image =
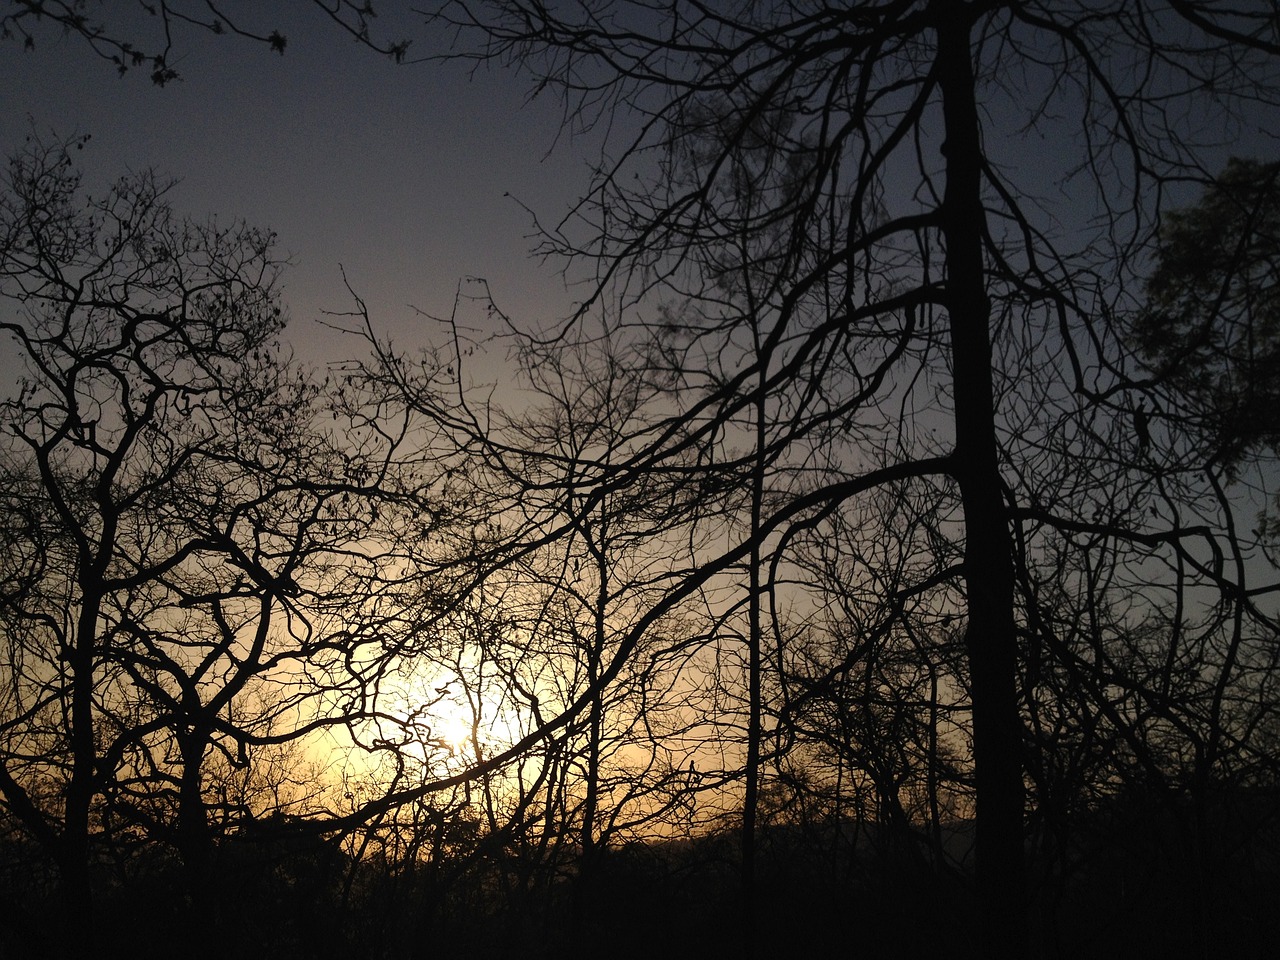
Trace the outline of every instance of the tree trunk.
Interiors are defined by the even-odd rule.
[[[578,882],[575,895],[579,931],[594,933],[598,928],[597,910],[601,900],[595,893],[598,876],[598,851],[596,831],[599,804],[601,741],[603,733],[604,711],[603,691],[597,688],[601,664],[605,654],[609,592],[607,544],[608,517],[602,503],[600,514],[598,547],[591,546],[596,563],[597,593],[594,614],[593,634],[587,650],[587,681],[593,692],[589,706],[585,788],[580,839],[581,853]]]
[[[204,901],[209,894],[209,875],[212,847],[207,810],[202,792],[202,767],[209,731],[196,728],[187,733],[181,740],[183,764],[179,803],[178,842],[186,879],[188,893],[194,904]]]
[[[748,711],[744,798],[741,837],[742,860],[740,929],[744,940],[743,956],[754,956],[755,925],[758,903],[758,887],[756,857],[756,837],[761,759],[762,719],[762,653],[763,641],[762,582],[763,547],[760,536],[763,512],[766,445],[766,425],[769,354],[763,351],[759,328],[757,324],[752,330],[759,374],[754,401],[755,457],[751,476],[750,523],[751,551],[750,556],[747,641],[748,667]]]
[[[970,672],[976,788],[976,865],[980,908],[978,945],[987,956],[1023,956],[1028,942],[1024,894],[1022,734],[1017,695],[1017,647],[1014,617],[1014,566],[997,453],[990,327],[990,302],[986,294],[983,249],[985,223],[981,195],[981,150],[967,6],[949,1],[938,4],[938,75],[944,107],[946,183],[942,214],[946,262],[946,303],[950,324],[955,412],[955,471],[965,522],[964,569],[968,608],[966,643]]]
[[[63,829],[58,847],[59,897],[72,934],[77,935],[92,926],[92,894],[89,864],[90,813],[94,791],[96,756],[93,704],[95,661],[95,644],[99,605],[98,597],[85,593],[77,620],[74,644],[70,652],[71,692],[70,722],[68,731],[71,760],[70,777],[66,788]]]

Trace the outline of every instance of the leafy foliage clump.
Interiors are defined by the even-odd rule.
[[[1168,214],[1161,234],[1157,265],[1148,283],[1149,306],[1136,324],[1137,344],[1156,372],[1187,397],[1214,451],[1225,464],[1237,463],[1253,450],[1280,445],[1280,164],[1234,158],[1195,205]]]

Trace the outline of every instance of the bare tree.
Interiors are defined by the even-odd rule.
[[[607,126],[606,149],[582,203],[546,235],[543,251],[586,266],[584,306],[554,330],[520,330],[498,313],[545,408],[512,415],[468,389],[461,366],[469,347],[455,322],[445,350],[412,361],[366,334],[374,356],[351,371],[358,423],[413,422],[417,464],[441,467],[394,522],[403,534],[418,517],[435,536],[403,537],[407,588],[343,642],[370,644],[404,665],[454,667],[478,728],[492,697],[515,714],[505,743],[450,759],[439,745],[405,778],[406,756],[439,737],[429,724],[430,694],[407,715],[364,699],[367,745],[395,770],[385,788],[327,819],[325,829],[361,827],[476,787],[489,833],[543,858],[571,828],[587,849],[606,831],[600,783],[611,717],[628,732],[656,710],[653,664],[677,678],[695,662],[717,678],[704,727],[723,736],[718,785],[740,784],[744,903],[751,905],[756,814],[767,765],[790,762],[796,740],[860,775],[884,820],[908,819],[909,778],[922,775],[936,851],[945,778],[964,802],[969,757],[947,758],[942,729],[971,757],[981,912],[960,948],[1015,955],[1027,950],[1027,830],[1062,878],[1075,866],[1065,832],[1120,782],[1190,783],[1199,798],[1224,771],[1265,768],[1268,712],[1249,699],[1275,682],[1264,640],[1275,628],[1252,569],[1266,559],[1261,538],[1240,532],[1239,449],[1219,445],[1209,460],[1180,429],[1212,420],[1195,396],[1232,400],[1219,361],[1270,328],[1269,286],[1237,266],[1250,241],[1221,248],[1208,277],[1176,272],[1150,288],[1169,317],[1215,287],[1223,294],[1140,369],[1124,337],[1174,187],[1206,178],[1216,145],[1276,99],[1274,12],[1262,4],[1226,12],[1204,3],[1049,3],[707,4],[451,2],[438,4],[432,22],[462,31],[457,56],[511,61],[564,94],[576,127]],[[657,745],[637,778],[665,812],[678,810],[707,771],[676,769]],[[11,508],[32,541],[69,552],[21,493],[33,473],[15,462]],[[30,597],[42,557],[15,551],[12,596]],[[482,611],[464,643],[446,640],[449,618]],[[697,603],[697,628],[674,639],[662,629]],[[609,362],[578,370],[571,357],[590,344]],[[607,407],[615,383],[640,388],[623,406]],[[813,602],[823,614],[788,620],[785,607]],[[1266,207],[1232,202],[1227,223]],[[578,806],[570,771],[580,758],[585,778]],[[248,564],[278,587],[281,567]],[[877,552],[873,530],[889,530],[892,547]],[[507,801],[494,786],[507,776],[518,785]],[[93,491],[66,491],[67,513]],[[122,631],[155,658],[144,633]]]
[[[246,810],[216,792],[206,765],[246,768],[256,748],[282,744],[365,715],[364,688],[384,655],[359,633],[360,615],[395,556],[365,548],[377,540],[378,504],[395,502],[386,464],[394,441],[387,433],[330,435],[319,429],[321,385],[289,363],[278,342],[286,319],[275,294],[274,235],[243,226],[194,225],[171,212],[162,183],[150,172],[124,178],[97,200],[81,191],[71,144],[31,142],[11,160],[0,222],[0,281],[8,315],[0,322],[24,367],[17,389],[3,401],[6,533],[4,717],[0,792],[8,809],[57,861],[64,900],[87,934],[94,853],[137,836],[170,843],[181,853],[193,892],[203,891],[215,832],[267,810]],[[56,801],[46,796],[45,783],[58,784]]]
[[[716,269],[742,260],[740,237],[771,240],[760,276],[772,276],[763,362],[747,362],[723,384],[694,382],[719,345],[698,356],[698,346],[746,332],[732,311],[703,312],[679,340],[679,327],[648,326],[682,375],[687,422],[704,415],[707,435],[726,428],[749,401],[740,385],[754,380],[823,392],[824,403],[790,411],[792,428],[776,442],[792,455],[824,425],[849,420],[863,427],[895,408],[871,449],[851,443],[840,464],[761,519],[740,542],[745,557],[773,532],[812,522],[863,490],[909,476],[928,476],[954,491],[956,510],[949,533],[959,544],[977,798],[977,875],[984,906],[976,936],[991,950],[1018,953],[1026,942],[1023,860],[1025,791],[1020,636],[1026,610],[1017,585],[1020,544],[1014,522],[1024,503],[1038,510],[1037,439],[1055,428],[1051,415],[1029,430],[1039,408],[1019,393],[1029,383],[1084,410],[1124,386],[1107,323],[1132,280],[1136,254],[1150,241],[1167,184],[1202,168],[1201,132],[1179,118],[1197,116],[1211,89],[1218,117],[1238,121],[1257,101],[1274,102],[1268,20],[1243,13],[1236,18],[1195,5],[881,4],[851,10],[817,4],[760,7],[609,3],[554,8],[500,1],[441,4],[436,18],[479,38],[457,55],[517,61],[540,84],[562,88],[570,111],[584,126],[607,118],[614,138],[582,205],[547,237],[547,250],[597,265],[587,311],[615,309],[617,329],[628,328],[662,296],[714,305]],[[1066,195],[1056,209],[1016,153],[1039,135],[1078,145],[1059,152]],[[1070,531],[1079,504],[1057,501],[1040,513],[1047,530]],[[689,450],[692,427],[645,457],[645,469]],[[744,193],[741,157],[754,156],[753,191]],[[1101,211],[1091,222],[1070,213],[1071,203]]]

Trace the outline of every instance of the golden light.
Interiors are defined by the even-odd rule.
[[[447,747],[452,755],[457,755],[462,753],[472,745],[473,738],[473,725],[471,721],[464,717],[460,709],[456,710],[449,709],[438,721],[438,728],[441,742]]]

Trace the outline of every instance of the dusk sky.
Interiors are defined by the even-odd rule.
[[[376,324],[404,347],[414,347],[427,333],[411,306],[433,315],[448,314],[459,281],[472,275],[486,278],[499,305],[522,326],[539,326],[569,314],[576,292],[565,289],[554,264],[531,259],[533,223],[522,203],[553,226],[588,185],[590,148],[561,135],[563,107],[553,91],[530,102],[531,80],[508,66],[422,61],[447,47],[447,36],[427,26],[422,15],[383,8],[374,24],[382,39],[412,38],[407,64],[399,65],[357,43],[309,3],[272,6],[272,21],[245,18],[253,27],[277,26],[289,41],[283,57],[261,43],[191,28],[175,33],[173,64],[181,79],[161,88],[151,83],[145,66],[121,77],[81,39],[46,28],[30,53],[16,40],[0,45],[0,93],[7,108],[0,116],[0,145],[8,155],[33,126],[44,136],[92,135],[82,160],[91,183],[150,166],[181,183],[172,195],[177,212],[197,218],[240,219],[275,230],[294,263],[285,273],[285,300],[294,319],[290,339],[307,360],[335,359],[346,348],[311,322],[322,311],[350,308],[339,265],[368,304]],[[1056,150],[1044,132],[1015,128],[987,137],[993,156],[1035,188],[1062,228],[1093,211],[1062,188],[1072,151]],[[1226,135],[1220,163],[1231,153],[1269,155],[1273,144],[1257,131],[1235,128]],[[986,118],[996,131],[1004,107],[995,93]],[[132,38],[153,42],[154,21],[146,19]],[[1080,135],[1073,122],[1057,134],[1068,140]]]
[[[149,166],[182,182],[172,195],[178,213],[227,221],[237,218],[274,230],[295,264],[285,273],[285,299],[294,318],[289,339],[307,359],[327,359],[344,349],[310,322],[322,309],[348,309],[339,264],[368,303],[376,323],[409,348],[424,334],[409,304],[433,314],[448,313],[459,279],[485,276],[504,310],[531,323],[564,314],[571,299],[552,266],[530,260],[532,221],[517,199],[554,223],[587,182],[586,162],[560,139],[560,105],[552,95],[528,102],[528,79],[496,66],[470,74],[464,64],[412,63],[398,65],[358,45],[309,4],[293,4],[271,15],[289,43],[283,57],[252,41],[193,30],[176,37],[178,81],[161,88],[152,84],[145,67],[121,77],[81,39],[46,30],[31,53],[13,40],[0,45],[0,90],[6,108],[0,116],[0,142],[7,156],[34,126],[44,136],[92,135],[82,159],[90,184]],[[410,57],[427,55],[428,29],[413,15],[402,26],[377,22],[390,35],[414,37]]]
[[[328,0],[0,0],[0,276],[0,960],[427,959],[606,956],[618,960],[884,955],[957,959],[1268,957],[1280,940],[1280,92],[1280,0],[426,0]]]

